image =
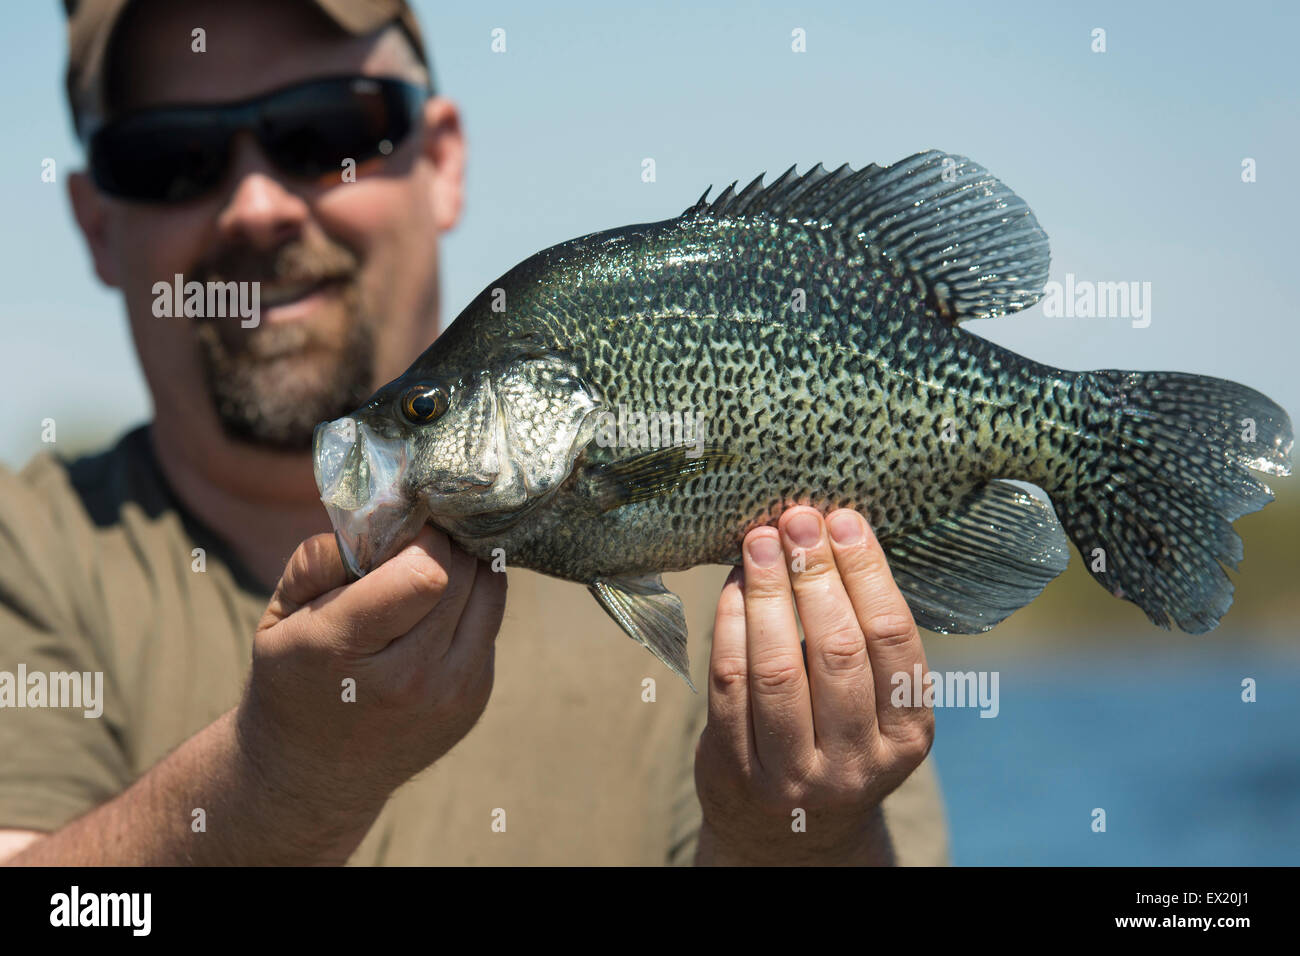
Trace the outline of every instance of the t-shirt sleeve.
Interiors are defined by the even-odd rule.
[[[882,803],[886,824],[894,846],[896,859],[899,866],[951,866],[948,829],[940,784],[932,754]]]
[[[52,831],[117,794],[130,783],[129,763],[115,722],[120,709],[112,704],[111,674],[95,637],[94,595],[99,582],[84,579],[85,554],[94,547],[89,529],[70,527],[58,517],[49,500],[22,477],[0,467],[0,828]],[[49,706],[73,701],[80,706]],[[82,548],[82,560],[72,557]]]
[[[671,832],[666,864],[674,866],[690,866],[694,864],[702,818],[702,810],[696,790],[694,769],[696,746],[707,722],[707,684],[696,683],[701,692],[691,695],[685,737],[678,750],[680,757],[676,769],[672,795]],[[712,636],[711,631],[703,652],[703,660],[707,663]]]

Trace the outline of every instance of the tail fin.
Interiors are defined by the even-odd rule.
[[[1102,370],[1083,374],[1094,402],[1091,411],[1093,454],[1083,453],[1081,460],[1090,462],[1065,501],[1054,499],[1063,525],[1080,551],[1092,576],[1109,591],[1140,606],[1154,624],[1167,629],[1171,621],[1187,632],[1200,633],[1213,629],[1232,603],[1233,586],[1221,564],[1236,568],[1243,555],[1242,541],[1231,526],[1239,516],[1258,510],[1274,498],[1270,489],[1249,473],[1248,468],[1275,475],[1289,475],[1293,428],[1285,411],[1260,393],[1231,381],[1179,373]]]

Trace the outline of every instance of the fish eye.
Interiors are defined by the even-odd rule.
[[[408,390],[403,397],[400,404],[403,413],[407,420],[414,424],[428,424],[440,417],[448,409],[449,401],[446,391],[440,387],[421,385]]]

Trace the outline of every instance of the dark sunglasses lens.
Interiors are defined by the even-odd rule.
[[[222,179],[227,160],[230,135],[221,124],[197,115],[178,113],[153,113],[126,119],[106,127],[93,137],[90,149],[90,169],[92,177],[102,191],[124,198],[149,201],[181,201],[195,197],[212,188]]]
[[[267,104],[262,114],[258,138],[270,158],[288,173],[308,177],[342,173],[345,159],[360,163],[397,148],[413,127],[417,101],[411,88],[399,83],[357,78],[318,83],[288,91]]]

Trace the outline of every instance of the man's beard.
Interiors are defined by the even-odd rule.
[[[335,280],[334,293],[341,299],[345,320],[342,328],[321,328],[310,320],[262,324],[245,330],[236,319],[199,319],[196,328],[208,391],[224,433],[231,438],[272,449],[291,452],[310,452],[315,425],[353,412],[373,390],[375,338],[373,317],[366,310],[355,278],[357,259],[349,250],[329,240],[310,250],[307,243],[296,239],[271,253],[242,247],[224,249],[191,273],[199,281],[270,281],[278,279],[329,278]]]

